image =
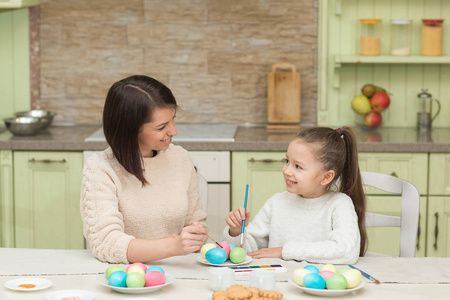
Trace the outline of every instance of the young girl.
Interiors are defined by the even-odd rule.
[[[366,242],[365,219],[365,211],[366,203],[359,170],[356,140],[353,131],[348,127],[335,129],[323,127],[314,127],[302,130],[288,147],[283,174],[286,185],[286,191],[274,195],[268,199],[245,230],[245,241],[243,247],[253,258],[275,257],[287,260],[304,260],[317,263],[351,264],[357,261],[359,256],[364,256]],[[242,207],[233,210],[227,216],[223,239],[235,244],[239,245],[242,220],[250,218],[250,212]]]

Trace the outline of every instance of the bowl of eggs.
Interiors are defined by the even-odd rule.
[[[343,267],[338,270],[333,264],[326,264],[320,269],[313,265],[306,265],[305,267],[297,269],[293,272],[292,277],[287,281],[292,285],[300,289],[304,292],[308,294],[320,296],[327,296],[331,297],[345,295],[363,288],[366,283],[366,280],[362,278],[361,272],[348,266]]]
[[[202,254],[197,257],[197,261],[204,264],[216,266],[229,266],[240,265],[248,263],[252,261],[251,257],[246,255],[246,251],[241,247],[237,247],[233,244],[226,241],[223,241],[217,244],[211,243],[207,243],[203,245],[200,252]]]
[[[148,267],[142,263],[134,263],[124,267],[117,265],[109,266],[106,270],[105,274],[100,274],[97,279],[98,283],[120,293],[129,294],[141,294],[153,292],[162,288],[163,287],[172,283],[174,279],[171,275],[166,273],[160,266],[152,266]]]

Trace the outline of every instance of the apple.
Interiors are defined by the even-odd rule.
[[[383,111],[389,106],[390,102],[390,98],[388,94],[384,92],[376,92],[372,97],[370,100],[372,108],[376,111],[379,112]]]
[[[376,111],[372,111],[370,112],[364,116],[364,124],[368,127],[377,127],[381,124],[382,120],[382,117],[380,113]]]
[[[370,99],[363,95],[359,95],[355,97],[354,97],[351,102],[351,106],[356,113],[363,115],[370,112],[372,109]]]

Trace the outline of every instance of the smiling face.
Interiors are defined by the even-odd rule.
[[[173,136],[177,135],[177,131],[175,127],[175,118],[176,110],[173,108],[157,108],[154,109],[152,120],[153,121],[143,124],[138,135],[138,140],[140,152],[143,157],[151,157],[153,153],[153,150],[166,150],[170,145]]]
[[[290,143],[286,156],[286,162],[283,168],[283,173],[286,184],[286,188],[288,192],[298,194],[305,198],[316,198],[326,193],[328,185],[334,177],[334,171],[330,170],[324,170],[322,165],[314,154],[317,150],[317,145],[312,145],[305,143],[298,139],[296,139]]]

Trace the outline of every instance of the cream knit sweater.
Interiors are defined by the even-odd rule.
[[[113,263],[128,263],[127,256],[127,251],[130,241],[135,238],[146,239],[160,239],[172,234],[178,235],[184,227],[197,221],[205,222],[206,214],[203,210],[198,190],[196,173],[187,151],[181,147],[171,144],[167,150],[159,152],[154,158],[144,158],[144,167],[145,177],[149,183],[145,186],[134,176],[127,172],[115,158],[110,148],[95,154],[86,161],[83,171],[80,206],[84,229],[84,235],[95,257],[102,261]]]
[[[329,192],[320,197],[313,199],[306,199],[286,191],[274,195],[268,199],[253,219],[245,229],[244,249],[249,252],[263,248],[282,247],[282,258],[286,260],[305,260],[312,263],[322,263],[349,264],[354,263],[358,260],[360,247],[360,237],[358,225],[358,219],[351,199],[343,193]],[[234,237],[229,236],[229,226],[225,227],[222,238],[236,245],[240,245],[240,236]]]

